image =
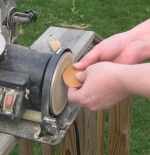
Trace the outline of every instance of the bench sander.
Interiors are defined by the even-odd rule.
[[[81,50],[75,53],[72,52],[71,47],[67,48],[60,48],[55,52],[43,46],[45,43],[38,49],[33,47],[39,44],[40,38],[31,46],[33,49],[17,45],[17,30],[16,32],[17,23],[28,24],[37,20],[37,13],[33,10],[27,10],[23,13],[17,12],[15,3],[11,0],[0,0],[0,6],[1,10],[0,17],[0,84],[0,132],[40,142],[51,145],[56,145],[60,143],[64,137],[72,123],[73,123],[81,108],[79,105],[69,102],[67,98],[67,92],[68,88],[63,81],[62,75],[66,67],[67,66],[77,61],[102,39],[100,37],[96,37],[94,32],[81,31],[81,34],[91,34],[95,37],[90,37],[89,42],[85,41],[84,49],[81,45]],[[71,44],[81,44],[77,41],[69,44],[64,43],[65,47],[70,46],[74,47],[76,46]],[[67,30],[76,34],[76,30]],[[61,38],[65,38],[66,34],[62,34]],[[64,31],[64,29],[60,27],[60,32]],[[46,31],[41,37],[45,34],[49,32]],[[54,27],[50,28],[54,30]],[[57,28],[58,32],[59,28]]]

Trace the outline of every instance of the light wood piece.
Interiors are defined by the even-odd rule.
[[[27,109],[24,114],[23,116],[23,120],[24,119],[31,121],[37,122],[41,122],[41,112],[36,111],[28,109]]]

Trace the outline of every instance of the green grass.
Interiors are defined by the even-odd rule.
[[[16,0],[17,5],[19,11],[24,11],[27,9],[35,9],[38,13],[38,18],[37,22],[29,25],[18,25],[19,39],[19,44],[26,46],[30,46],[49,26],[69,26],[72,28],[77,28],[77,26],[81,26],[79,28],[88,27],[85,29],[94,31],[103,37],[106,38],[114,34],[119,32],[126,31],[150,17],[150,0],[113,0],[115,1],[107,0],[45,0]],[[139,97],[135,95],[134,100],[133,112],[132,127],[131,140],[130,155],[150,155],[150,103],[149,99]],[[36,155],[41,154],[38,143],[35,146]],[[9,155],[18,155],[16,149]],[[108,121],[105,124],[106,128],[108,125]],[[105,144],[106,146],[107,139],[105,139]]]

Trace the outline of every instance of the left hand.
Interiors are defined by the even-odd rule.
[[[75,88],[69,88],[68,95],[69,100],[73,102],[79,103],[81,106],[86,107],[92,110],[105,109],[107,109],[116,104],[121,100],[125,98],[130,93],[123,89],[118,80],[118,71],[123,68],[120,68],[120,64],[117,64],[109,62],[101,62],[90,66],[82,73],[77,73],[76,76],[79,81],[84,82],[83,86],[79,89]]]

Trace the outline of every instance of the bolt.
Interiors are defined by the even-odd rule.
[[[14,117],[11,117],[12,122],[14,119]]]

